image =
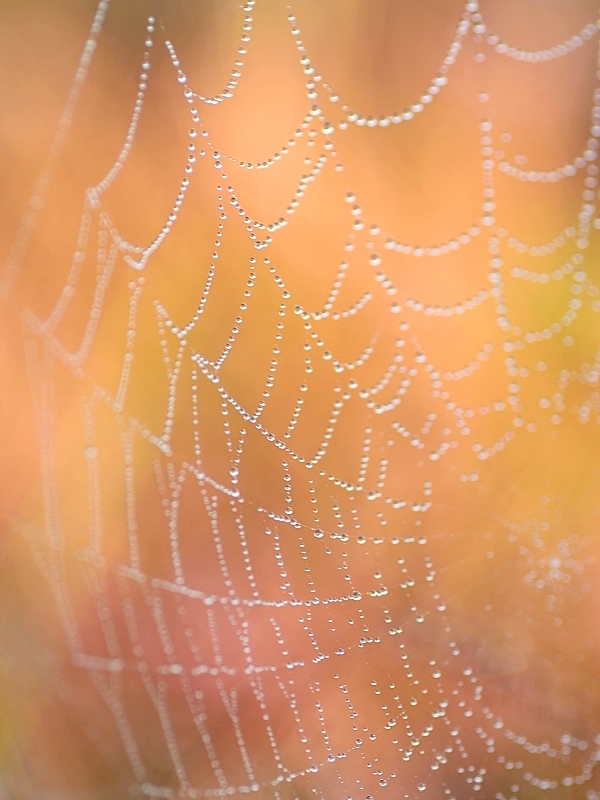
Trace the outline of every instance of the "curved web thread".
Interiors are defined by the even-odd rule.
[[[289,18],[311,104],[295,135],[265,162],[243,161],[218,151],[196,105],[220,106],[235,93],[252,27],[253,2],[246,3],[241,47],[226,89],[210,98],[191,87],[174,45],[150,16],[137,96],[123,147],[109,172],[85,194],[75,252],[63,289],[46,319],[24,311],[31,379],[37,409],[45,503],[44,564],[59,608],[74,666],[87,672],[110,711],[138,793],[152,797],[207,797],[257,794],[261,797],[497,797],[563,796],[567,786],[590,800],[596,797],[600,730],[590,729],[580,738],[567,730],[546,742],[544,727],[503,712],[499,696],[484,688],[486,673],[519,672],[519,649],[510,645],[490,656],[475,653],[457,610],[468,587],[440,579],[445,573],[485,575],[480,544],[437,559],[436,543],[477,534],[445,526],[436,514],[436,484],[449,480],[465,495],[486,479],[486,464],[545,426],[558,426],[574,402],[578,424],[600,422],[600,356],[595,339],[591,360],[560,370],[529,350],[562,335],[561,348],[573,347],[575,324],[582,316],[597,331],[598,291],[586,253],[600,224],[596,211],[600,90],[594,90],[589,138],[581,156],[551,171],[521,170],[497,154],[493,119],[479,121],[481,216],[445,242],[404,243],[370,219],[357,190],[345,189],[348,237],[336,277],[320,308],[296,300],[269,249],[327,170],[343,174],[336,143],[351,123],[369,128],[409,122],[435,102],[468,36],[484,36],[496,51],[528,63],[566,55],[593,37],[592,23],[564,44],[532,55],[495,41],[472,0],[465,5],[443,63],[425,93],[403,112],[374,118],[350,110],[314,68],[291,9]],[[187,161],[172,208],[152,242],[136,245],[125,238],[102,200],[132,152],[152,71],[152,53],[164,42],[190,114]],[[181,320],[160,297],[146,298],[146,273],[167,238],[177,236],[177,225],[202,159],[216,167],[219,221],[204,288],[193,315]],[[85,581],[99,631],[95,650],[87,647],[77,600],[61,554],[69,546],[61,515],[54,447],[54,387],[57,371],[67,369],[79,383],[89,498],[87,547],[70,554]],[[548,535],[562,511],[544,497],[530,519],[500,511],[488,525],[523,572],[521,584],[544,598],[556,630],[562,623],[559,586],[571,582],[581,588],[590,563],[589,542]],[[498,222],[497,183],[503,178],[525,182],[580,181],[582,202],[576,221],[543,245],[522,241]],[[447,255],[486,241],[490,267],[481,289],[445,306],[405,295],[400,264],[427,270]],[[229,168],[267,169],[303,145],[308,169],[289,204],[275,221],[255,220],[238,196]],[[216,355],[209,355],[202,321],[209,316],[228,228],[239,216],[251,247],[246,273],[232,292],[242,297]],[[128,397],[140,346],[138,317],[145,301],[153,308],[163,370],[162,424],[150,425]],[[116,274],[129,271],[125,342],[117,378],[110,387],[99,382],[88,367]],[[252,346],[269,354],[258,402],[235,390],[229,368],[261,297],[269,297],[269,332]],[[494,320],[473,350],[442,364],[424,343],[431,320],[461,322],[483,311]],[[117,558],[110,552],[102,442],[106,425],[113,427],[121,449],[120,484],[126,519]],[[67,320],[85,269],[98,274],[81,342],[74,350],[61,339],[61,324]],[[563,294],[535,328],[513,298],[526,283],[539,295],[558,285]],[[467,406],[461,386],[483,374],[501,376],[477,410]],[[515,266],[511,252],[546,258],[564,249],[563,266],[537,270],[538,260]],[[142,695],[152,714],[152,733],[140,728],[127,693]],[[149,519],[158,508],[164,560],[156,558],[149,543]],[[227,472],[204,452],[218,422]],[[264,462],[269,485],[248,483],[251,452]],[[293,395],[290,415],[284,425],[270,409]],[[161,770],[146,749],[149,735],[161,740]],[[320,104],[340,103],[344,118],[332,124]],[[151,463],[153,501],[142,489],[140,474]],[[329,325],[343,325],[353,353],[342,347]],[[314,443],[302,427],[306,417],[321,429]],[[278,377],[289,363],[296,365],[292,385]]]
[[[5,301],[9,299],[20,270],[20,265],[26,251],[40,211],[43,207],[47,190],[52,178],[56,162],[66,144],[69,131],[83,85],[95,52],[109,6],[111,0],[102,0],[98,4],[88,36],[69,93],[67,102],[62,113],[44,166],[38,177],[34,191],[29,201],[27,212],[24,216],[7,261],[4,265],[0,279],[0,297]]]

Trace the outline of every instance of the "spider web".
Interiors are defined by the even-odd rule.
[[[251,41],[255,2],[242,5],[243,33],[226,88],[211,97],[200,93],[159,16],[147,18],[137,94],[121,151],[106,174],[85,192],[73,255],[62,289],[46,315],[29,308],[22,313],[40,449],[44,519],[13,522],[27,536],[56,601],[74,670],[86,672],[108,712],[121,751],[119,796],[210,798],[251,794],[266,798],[468,798],[599,797],[600,726],[596,696],[580,688],[595,667],[593,623],[582,619],[582,608],[593,608],[594,530],[588,519],[597,476],[580,488],[574,465],[597,441],[600,410],[596,267],[600,85],[592,90],[587,139],[570,162],[542,170],[499,150],[511,137],[495,124],[487,91],[478,94],[483,112],[477,122],[479,185],[467,189],[481,198],[479,216],[449,238],[418,244],[374,220],[358,186],[347,186],[341,152],[352,129],[408,128],[440,102],[460,64],[489,52],[535,69],[596,45],[600,23],[592,22],[560,44],[534,52],[513,47],[490,30],[476,1],[467,0],[436,74],[406,109],[374,117],[348,106],[314,64],[292,7],[286,11],[309,101],[307,113],[287,143],[263,161],[242,160],[217,149],[207,119],[235,96]],[[134,152],[152,78],[166,75],[190,117],[184,164],[171,209],[149,243],[130,241],[108,199]],[[305,291],[284,260],[318,183],[331,179],[346,231],[328,290],[314,303],[326,280]],[[545,192],[568,180],[579,194],[571,221],[546,242],[530,241],[502,225],[502,199],[513,185],[545,184]],[[213,254],[196,259],[193,286],[158,284],[151,270],[162,249],[177,238],[184,214],[198,215],[197,182],[215,187]],[[3,295],[9,297],[31,238],[109,7],[101,1],[52,149],[3,275]],[[273,170],[302,149],[305,170],[287,207],[274,220],[257,220],[235,185],[241,170]],[[475,248],[484,267],[480,285],[448,302],[435,288],[441,269],[456,270]],[[510,636],[499,633],[498,619],[510,619]],[[167,56],[169,72],[154,65],[160,53]],[[496,462],[508,476],[497,485]]]

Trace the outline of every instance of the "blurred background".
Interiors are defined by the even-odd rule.
[[[425,0],[306,0],[119,2],[5,0],[0,6],[0,294],[0,404],[0,798],[214,797],[252,793],[259,798],[592,798],[600,797],[599,582],[598,564],[600,395],[597,153],[600,130],[597,9],[589,0]]]

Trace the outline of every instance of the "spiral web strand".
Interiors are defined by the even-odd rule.
[[[497,602],[486,564],[505,556],[520,597],[530,597],[521,623],[538,626],[549,639],[577,618],[576,598],[589,591],[592,540],[558,534],[561,502],[551,495],[535,501],[533,516],[513,514],[505,503],[483,524],[494,533],[464,532],[481,540],[474,548],[451,546],[461,526],[443,525],[435,515],[437,483],[451,482],[458,498],[469,498],[486,479],[488,466],[542,431],[600,424],[597,270],[590,254],[600,225],[597,209],[600,85],[592,93],[588,139],[568,164],[534,170],[504,156],[492,113],[479,119],[481,213],[464,229],[424,244],[402,241],[401,231],[385,231],[362,205],[360,188],[346,186],[338,144],[351,127],[407,127],[440,100],[470,40],[529,69],[596,45],[600,23],[592,22],[559,45],[531,52],[511,46],[489,30],[476,2],[467,1],[437,72],[411,106],[376,117],[351,109],[315,68],[292,7],[287,16],[310,100],[305,117],[288,141],[263,162],[243,161],[217,149],[202,115],[205,106],[219,110],[237,91],[251,39],[255,2],[243,4],[243,37],[226,87],[211,97],[200,93],[158,17],[148,16],[138,90],[122,148],[108,172],[85,193],[75,248],[63,288],[47,316],[22,312],[42,463],[44,531],[21,520],[56,599],[74,668],[87,672],[111,716],[130,773],[122,792],[169,799],[253,795],[266,798],[468,798],[599,797],[600,723],[545,738],[543,726],[502,710],[501,697],[485,686],[489,674],[519,672],[517,647],[482,656],[465,632],[458,609],[468,582],[481,573],[488,582],[480,618]],[[171,80],[189,111],[188,153],[172,208],[154,238],[144,245],[127,240],[105,199],[133,152],[158,49],[165,48],[172,67]],[[333,282],[318,308],[296,298],[272,250],[326,174],[335,175],[348,233]],[[159,250],[178,233],[179,218],[206,161],[215,169],[218,217],[213,256],[201,265],[204,287],[189,317],[170,311],[168,299],[149,295],[147,275]],[[86,547],[71,549],[61,510],[63,491],[56,467],[57,375],[72,374],[78,393],[87,487]],[[577,181],[581,200],[575,219],[546,242],[525,241],[502,225],[498,185]],[[268,170],[304,147],[306,171],[278,219],[256,220],[235,189],[238,170]],[[488,272],[478,289],[445,305],[428,300],[426,272],[454,254],[480,245],[487,252]],[[242,224],[247,246],[246,271],[228,291],[238,301],[217,348],[205,346],[230,228]],[[89,366],[111,301],[111,285],[126,274],[128,298],[118,323],[125,333],[113,383],[100,383]],[[150,308],[161,368],[151,375],[162,422],[150,424],[129,398],[143,336],[138,317]],[[427,349],[433,324],[482,328],[476,347],[443,359]],[[96,274],[83,332],[76,347],[60,337],[86,274]],[[259,399],[240,389],[228,368],[241,345],[257,352],[256,374],[262,373]],[[99,631],[93,647],[82,628],[78,584],[83,583]],[[123,523],[115,533],[105,510],[116,491],[123,506]],[[421,270],[423,295],[408,297],[402,276],[409,270]],[[579,336],[588,344],[582,361],[551,358],[549,347],[580,355]],[[542,309],[531,325],[518,300],[525,294]],[[486,397],[476,409],[464,401],[474,380]],[[252,338],[255,306],[267,318],[264,336]],[[138,717],[129,699],[143,695],[147,715]],[[15,254],[7,265],[3,286],[16,280]],[[111,444],[105,457],[104,429],[110,429],[121,453]],[[94,35],[99,35],[107,4],[99,4]],[[249,480],[256,469],[268,476],[267,484]],[[150,735],[159,742],[160,759],[146,743]],[[272,409],[287,409],[286,423]]]

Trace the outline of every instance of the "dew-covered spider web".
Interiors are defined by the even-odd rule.
[[[350,79],[340,88],[315,30],[328,24],[315,2],[227,5],[226,23],[237,38],[220,90],[208,45],[200,71],[190,31],[176,21],[183,6],[139,3],[135,12],[100,1],[58,129],[2,274],[3,307],[19,312],[24,336],[15,346],[27,365],[40,469],[9,526],[25,539],[52,595],[68,657],[60,670],[61,691],[76,706],[90,750],[87,785],[47,796],[198,798],[246,796],[277,800],[600,798],[600,720],[597,550],[600,400],[598,149],[600,143],[599,20],[570,5],[577,25],[552,42],[519,25],[502,27],[502,5],[475,2],[436,4],[426,24],[400,34],[412,62],[397,81],[398,106],[360,107]],[[134,92],[113,66],[100,97],[122,92],[112,106],[93,101],[120,25],[136,72]],[[267,153],[281,111],[305,109]],[[264,112],[269,80],[280,81],[278,101]],[[386,30],[412,5],[390,3]],[[293,67],[260,62],[270,46]],[[548,20],[565,4],[536,4]],[[248,88],[255,74],[266,81],[264,90]]]

